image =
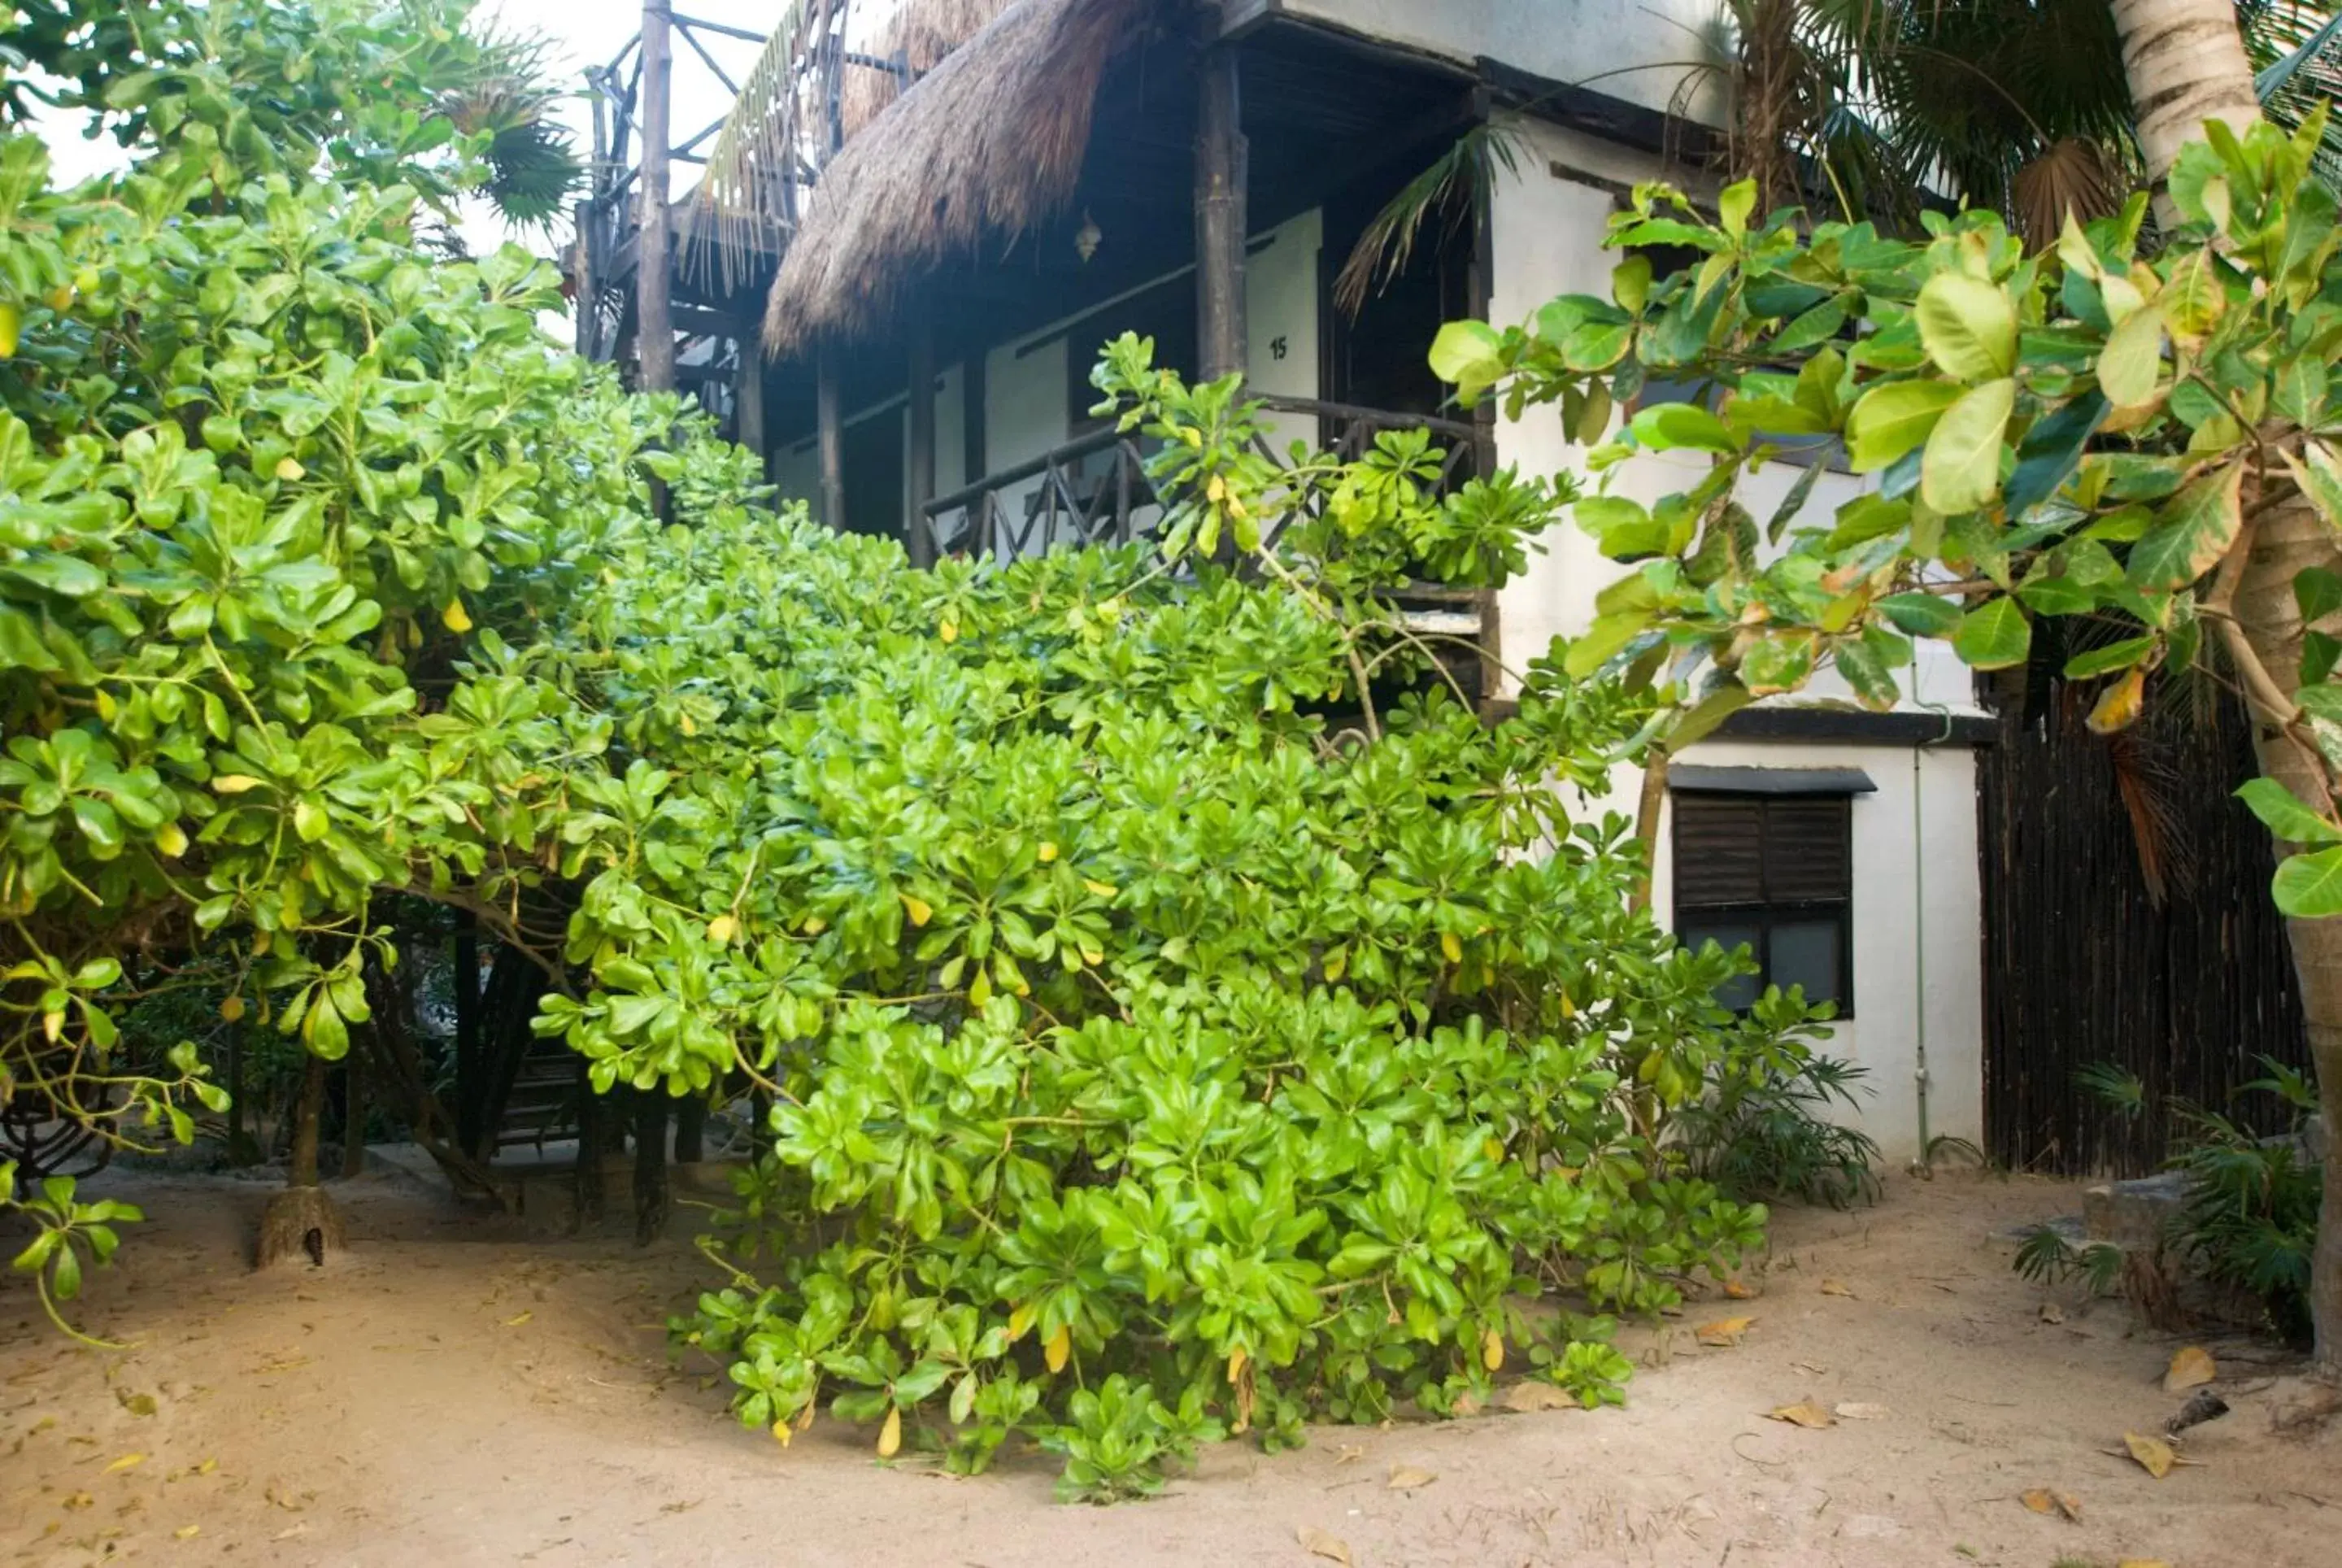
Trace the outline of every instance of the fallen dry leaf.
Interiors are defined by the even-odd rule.
[[[1820,1294],[1854,1299],[1856,1292],[1843,1280],[1826,1277],[1819,1284]]]
[[[1885,1404],[1864,1402],[1844,1402],[1834,1406],[1834,1413],[1842,1420],[1872,1421],[1887,1419],[1893,1412]]]
[[[533,1311],[525,1310],[513,1317],[504,1320],[504,1326],[514,1327],[524,1325],[533,1319]]]
[[[1394,1463],[1390,1468],[1386,1489],[1405,1491],[1416,1489],[1429,1484],[1437,1479],[1436,1474],[1418,1468]]]
[[[2039,1321],[2050,1324],[2062,1324],[2066,1320],[2065,1312],[2057,1303],[2046,1302],[2041,1304],[2038,1312]]]
[[[2159,1559],[2124,1559],[2119,1562],[2117,1568],[2172,1568],[2167,1561]]]
[[[144,1462],[147,1456],[142,1452],[130,1452],[118,1457],[106,1465],[103,1473],[114,1473],[129,1470]]]
[[[2177,1462],[2176,1452],[2168,1443],[2158,1438],[2135,1432],[2127,1432],[2123,1440],[2131,1456],[2154,1477],[2159,1480],[2167,1476]]]
[[[133,1416],[152,1417],[157,1413],[158,1404],[152,1393],[135,1392],[118,1388],[115,1391],[117,1402]]]
[[[2200,1346],[2190,1345],[2180,1348],[2172,1356],[2163,1381],[2163,1387],[2166,1392],[2177,1392],[2214,1382],[2217,1375],[2215,1359]]]
[[[1344,1445],[1338,1454],[1336,1460],[1336,1464],[1351,1462],[1360,1459],[1364,1456],[1366,1450],[1363,1444]]]
[[[195,1523],[191,1523],[174,1531],[175,1538],[182,1540],[191,1539],[200,1533],[201,1525]]]
[[[2034,1488],[2021,1494],[2020,1500],[2027,1509],[2039,1514],[2062,1517],[2069,1522],[2077,1523],[2081,1522],[2082,1506],[2078,1497],[2072,1493],[2057,1492],[2045,1488]]]
[[[1771,1418],[1808,1429],[1828,1428],[1836,1424],[1836,1418],[1809,1397],[1796,1403],[1777,1408],[1767,1412]]]
[[[1720,1347],[1736,1346],[1754,1321],[1754,1317],[1743,1316],[1719,1320],[1698,1326],[1695,1331],[1696,1342],[1703,1345]]]
[[[1794,1361],[1791,1365],[1797,1370],[1804,1371],[1816,1377],[1826,1376],[1829,1369],[1825,1365],[1804,1361]]]
[[[1351,1568],[1353,1561],[1346,1543],[1326,1532],[1311,1526],[1302,1526],[1296,1532],[1296,1542],[1311,1555],[1327,1559]]]
[[[1753,1299],[1760,1292],[1737,1279],[1727,1281],[1724,1286],[1724,1293],[1727,1298],[1735,1300],[1745,1300]]]
[[[1497,1403],[1506,1411],[1517,1413],[1529,1413],[1543,1411],[1576,1408],[1579,1402],[1575,1397],[1552,1384],[1538,1381],[1520,1382],[1506,1390],[1498,1399]]]

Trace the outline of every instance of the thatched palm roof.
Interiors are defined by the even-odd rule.
[[[818,337],[846,336],[871,327],[910,276],[952,255],[968,252],[988,235],[1017,234],[1067,199],[1080,174],[1099,82],[1110,60],[1134,37],[1158,0],[1016,0],[853,136],[826,166],[791,238],[769,297],[763,335],[768,354],[794,354]]]
[[[860,45],[863,52],[882,59],[902,59],[914,82],[924,77],[952,52],[996,17],[1012,0],[898,0],[876,34]],[[853,137],[901,94],[902,83],[892,74],[863,67],[845,74],[840,85],[840,117],[845,136]]]

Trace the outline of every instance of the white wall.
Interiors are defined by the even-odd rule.
[[[1280,0],[1281,11],[1467,64],[1486,56],[1533,74],[1656,109],[1668,110],[1691,73],[1686,65],[1712,57],[1706,39],[1719,37],[1717,0]],[[1687,105],[1689,114],[1711,124],[1721,122],[1721,100],[1713,72]]]
[[[1973,755],[1956,746],[1918,751],[1922,819],[1914,829],[1913,748],[1715,740],[1686,749],[1684,763],[1784,767],[1862,767],[1880,788],[1854,802],[1854,1019],[1833,1027],[1829,1050],[1870,1070],[1860,1124],[1896,1161],[1919,1153],[1917,1074],[1923,1030],[1929,1075],[1929,1131],[1981,1141],[1981,923]],[[1609,191],[1554,169],[1624,182],[1664,176],[1655,161],[1550,126],[1530,131],[1531,153],[1498,190],[1492,211],[1493,318],[1499,325],[1526,321],[1545,301],[1563,292],[1607,296],[1616,256],[1601,245],[1614,202]],[[1526,572],[1499,594],[1501,658],[1514,671],[1543,654],[1554,637],[1581,632],[1593,618],[1596,594],[1627,569],[1606,558],[1584,532],[1566,525],[1550,530]],[[1556,411],[1546,407],[1497,426],[1498,459],[1532,474],[1582,468],[1584,452],[1566,438]],[[1696,454],[1645,454],[1614,469],[1611,489],[1646,503],[1691,486],[1706,465]],[[1967,671],[1941,643],[1921,644],[1915,690],[1905,703],[1974,711]],[[1801,470],[1771,464],[1748,478],[1743,495],[1756,516],[1767,518]],[[1824,473],[1807,503],[1807,516],[1826,516],[1867,483],[1850,475]],[[1640,788],[1637,771],[1620,769],[1607,795],[1587,809],[1632,811]],[[1672,858],[1664,831],[1655,877],[1655,910],[1671,920]],[[1817,680],[1801,701],[1840,699],[1848,693],[1833,674]],[[1917,881],[1925,880],[1925,916],[1914,911]]]
[[[1267,395],[1315,399],[1319,394],[1320,269],[1323,237],[1322,209],[1313,209],[1255,239],[1246,264],[1247,381],[1253,391]],[[1272,412],[1266,417],[1273,449],[1281,456],[1294,439],[1316,446],[1317,423],[1312,417]]]
[[[1823,1051],[1867,1069],[1857,1123],[1877,1141],[1888,1161],[1900,1165],[1921,1153],[1919,1061],[1925,1046],[1927,1132],[1983,1141],[1981,910],[1974,755],[1966,746],[1910,747],[1713,740],[1687,750],[1684,761],[1722,766],[1859,768],[1878,788],[1852,800],[1852,1016],[1830,1025]],[[1655,867],[1653,909],[1662,922],[1673,920],[1672,821],[1664,825]]]

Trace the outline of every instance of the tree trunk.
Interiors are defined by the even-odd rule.
[[[325,1061],[313,1054],[305,1054],[288,1163],[288,1186],[315,1187],[319,1184],[319,1128],[325,1100],[327,1070]]]
[[[2109,0],[2132,98],[2137,134],[2153,184],[2162,186],[2186,142],[2201,139],[2206,120],[2218,119],[2240,133],[2259,119],[2259,109],[2241,38],[2234,0]]]
[[[2150,176],[2160,187],[2187,142],[2201,137],[2204,122],[2217,118],[2241,135],[2261,117],[2232,0],[2109,0],[2120,40],[2138,137]],[[2260,516],[2230,604],[2239,638],[2272,683],[2254,702],[2257,755],[2264,773],[2314,804],[2329,799],[2325,769],[2313,754],[2286,733],[2298,687],[2303,626],[2292,588],[2297,572],[2309,566],[2342,567],[2342,559],[2310,506],[2299,500]],[[2295,920],[2287,927],[2329,1142],[2310,1290],[2318,1364],[2329,1373],[2342,1374],[2342,1159],[2335,1159],[2330,1144],[2342,1127],[2342,920]]]
[[[2320,1221],[2312,1262],[2310,1298],[2318,1362],[2328,1373],[2342,1373],[2342,1158],[2336,1158],[2334,1133],[2342,1127],[2342,918],[2288,920],[2288,931],[2327,1139]],[[2233,606],[2238,631],[2285,699],[2290,701],[2298,688],[2304,626],[2293,587],[2297,573],[2312,566],[2342,571],[2342,558],[2312,507],[2298,500],[2264,514],[2258,521]],[[2313,804],[2327,799],[2328,784],[2322,763],[2264,712],[2256,711],[2256,750],[2263,773]]]

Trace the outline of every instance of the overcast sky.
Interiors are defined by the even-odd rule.
[[[640,30],[640,0],[485,0],[478,15],[546,38],[553,46],[553,80],[575,95],[560,105],[560,118],[572,127],[580,156],[591,156],[591,114],[583,75],[586,65],[606,65]],[[678,144],[728,111],[733,95],[679,33],[675,41],[672,129]],[[109,138],[93,144],[79,138],[80,116],[53,124],[48,135],[56,179],[65,184],[119,166],[120,154]],[[677,0],[676,14],[764,34],[786,9],[786,0]],[[756,44],[706,34],[707,50],[736,83],[742,80],[758,51]],[[490,250],[507,236],[501,224],[475,203],[464,233],[474,251]],[[696,166],[679,164],[673,170],[673,191],[681,196],[696,181]],[[553,249],[541,236],[515,236],[535,251]]]

